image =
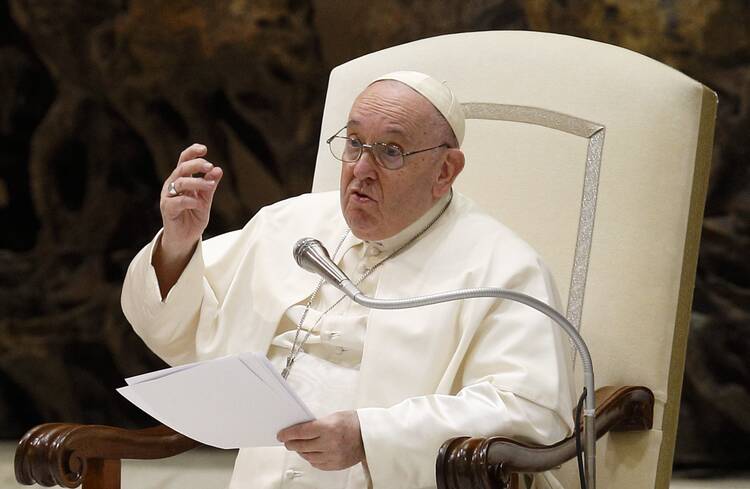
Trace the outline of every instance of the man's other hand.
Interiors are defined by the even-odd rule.
[[[280,431],[277,436],[278,440],[284,443],[286,448],[291,451],[295,451],[315,468],[322,470],[343,470],[365,460],[365,455],[361,437],[359,420],[356,411],[340,411],[316,420],[295,425]]]

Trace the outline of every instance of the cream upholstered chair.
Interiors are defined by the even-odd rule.
[[[569,321],[579,327],[592,352],[597,385],[646,385],[655,394],[653,429],[644,433],[618,433],[602,438],[597,451],[600,488],[667,487],[670,479],[696,261],[714,126],[716,95],[707,88],[668,66],[623,48],[567,36],[535,32],[505,31],[456,34],[427,39],[373,53],[335,68],[330,75],[313,191],[338,189],[339,163],[329,156],[324,139],[339,130],[355,96],[371,79],[386,72],[405,69],[422,71],[448,83],[464,106],[467,118],[464,146],[467,163],[455,186],[532,244],[552,268]],[[559,474],[566,487],[577,487],[577,474],[570,463]]]
[[[598,470],[602,488],[669,486],[698,245],[713,135],[716,95],[706,87],[669,67],[631,51],[606,44],[561,35],[512,31],[457,34],[422,40],[365,56],[333,69],[329,83],[313,190],[337,189],[339,164],[328,156],[324,138],[339,129],[356,94],[376,75],[400,69],[423,71],[447,82],[464,104],[467,118],[465,142],[466,168],[455,185],[534,246],[552,268],[568,319],[580,329],[592,352],[597,385],[647,385],[655,395],[653,427],[649,432],[610,434],[598,446]],[[569,463],[559,475],[566,487],[577,487],[575,468]]]
[[[653,429],[609,434],[598,442],[598,487],[615,488],[665,488],[669,485],[698,244],[711,148],[716,102],[715,94],[699,83],[666,66],[631,51],[596,42],[554,34],[512,31],[456,34],[427,39],[380,51],[343,64],[332,71],[326,100],[313,191],[337,189],[340,164],[330,156],[325,140],[342,126],[354,97],[376,76],[394,70],[418,70],[446,81],[464,104],[468,119],[464,144],[468,164],[455,185],[533,245],[548,262],[557,281],[567,316],[581,331],[593,355],[597,386],[644,385],[654,394]],[[499,477],[497,456],[493,440],[455,440],[444,445],[438,465],[438,478],[442,487],[483,487]],[[22,441],[15,461],[18,481],[32,483],[35,474],[49,482],[81,482],[74,468],[64,477],[39,466],[39,459],[55,460],[59,469],[71,454],[50,456],[35,439],[60,447],[53,439],[84,437],[82,429],[57,425],[33,430]],[[119,474],[119,461],[108,464],[110,459],[166,456],[194,446],[183,438],[161,455],[132,448],[156,443],[169,432],[158,428],[141,440],[129,433],[97,432],[98,446],[114,446],[117,438],[127,447],[91,456],[90,444],[77,440],[79,457],[93,459],[91,473]],[[578,487],[576,468],[567,462],[557,474],[566,488]],[[470,452],[479,466],[468,468],[465,454]],[[531,454],[532,463],[544,457]]]

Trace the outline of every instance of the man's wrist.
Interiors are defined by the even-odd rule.
[[[158,257],[159,261],[163,264],[186,264],[195,251],[198,241],[197,239],[192,242],[172,239],[165,230],[160,237],[156,244],[156,249],[154,255]]]

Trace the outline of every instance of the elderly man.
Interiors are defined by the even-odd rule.
[[[298,238],[313,235],[328,247],[334,260],[368,296],[402,297],[467,287],[496,286],[524,292],[552,304],[557,302],[554,288],[540,259],[528,245],[451,188],[465,164],[460,147],[465,128],[461,106],[446,85],[418,72],[395,72],[375,80],[355,99],[344,128],[328,140],[333,155],[342,161],[340,192],[302,195],[264,208],[241,230],[200,242],[222,170],[205,159],[207,148],[197,144],[185,149],[161,192],[163,231],[133,260],[124,285],[122,304],[127,317],[149,347],[172,365],[245,351],[264,351],[318,418],[280,431],[278,438],[285,446],[241,449],[230,488],[422,488],[435,486],[435,458],[440,444],[451,436],[500,434],[548,444],[566,436],[572,425],[569,350],[559,331],[543,315],[516,303],[486,299],[449,303],[405,311],[368,311],[295,265],[290,251]]]

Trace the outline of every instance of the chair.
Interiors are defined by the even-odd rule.
[[[337,189],[339,165],[329,154],[324,139],[341,128],[355,95],[375,76],[399,69],[421,70],[447,82],[463,103],[468,118],[464,148],[468,161],[456,189],[465,193],[531,243],[544,256],[557,281],[567,317],[581,331],[592,353],[598,386],[597,400],[599,488],[667,488],[670,480],[690,310],[714,126],[716,97],[711,90],[673,69],[631,51],[597,42],[547,33],[510,31],[455,34],[422,40],[376,52],[341,65],[331,72],[312,191]],[[196,444],[161,427],[130,434],[122,430],[64,425],[45,425],[32,429],[20,443],[15,462],[18,482],[74,486],[83,480],[84,488],[115,487],[91,477],[104,474],[119,482],[119,458],[159,458],[190,448]],[[568,439],[550,447],[532,447],[502,438],[476,439],[463,437],[447,441],[437,455],[437,485],[444,489],[506,487],[519,484],[517,474],[554,469],[565,488],[579,487],[575,465],[573,441]]]

